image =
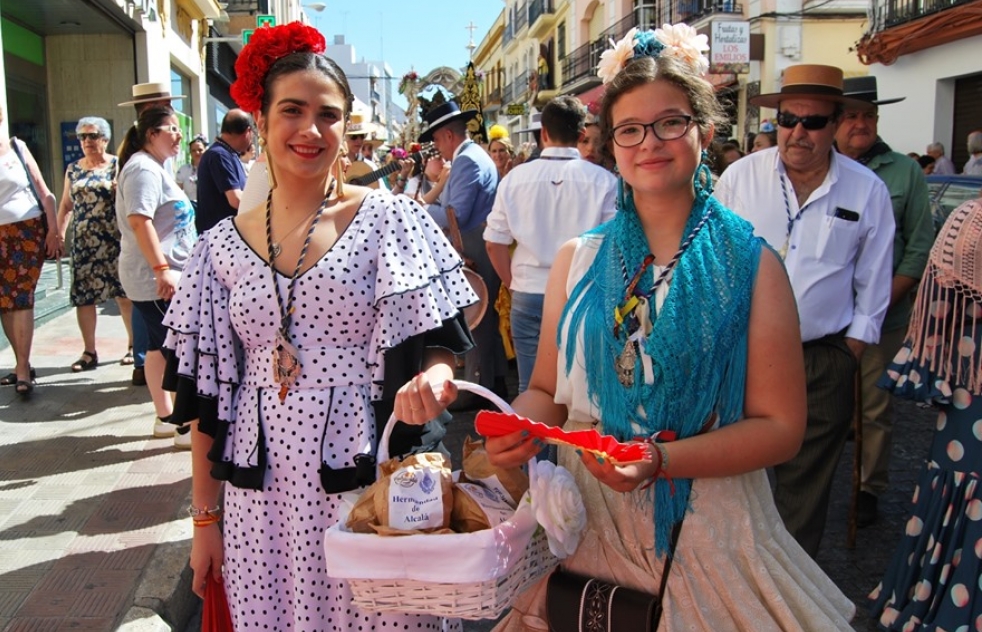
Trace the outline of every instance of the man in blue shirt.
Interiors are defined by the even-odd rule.
[[[477,111],[461,111],[455,102],[450,101],[434,108],[424,115],[423,130],[418,140],[423,143],[432,141],[443,160],[451,161],[451,170],[441,198],[443,203],[428,205],[427,210],[442,228],[447,226],[447,215],[452,212],[458,223],[463,245],[463,258],[472,262],[471,266],[482,278],[487,287],[490,302],[481,321],[472,331],[477,347],[465,356],[465,379],[496,391],[500,395],[507,395],[504,378],[508,368],[499,328],[498,315],[493,305],[500,289],[500,280],[489,259],[483,237],[484,226],[493,204],[498,181],[497,170],[489,154],[479,145],[467,137],[466,123]]]
[[[213,144],[203,154],[198,167],[198,207],[195,224],[199,235],[227,217],[236,215],[246,180],[246,174],[239,155],[248,149],[253,141],[253,130],[251,117],[242,110],[232,109],[227,113],[222,122],[220,134]]]

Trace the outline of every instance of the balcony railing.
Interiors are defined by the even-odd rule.
[[[726,14],[743,15],[743,6],[731,0],[675,0],[671,5],[674,12],[669,18],[669,23],[690,22],[713,15]]]
[[[270,13],[269,8],[270,0],[227,0],[227,6],[225,10],[230,14],[240,13],[257,14],[265,15]]]
[[[652,19],[643,25],[639,23],[638,14],[632,13],[599,34],[597,38],[591,42],[574,50],[563,59],[563,87],[579,82],[584,78],[595,74],[601,53],[610,46],[609,40],[619,41],[632,27],[647,28],[655,28],[656,20]]]
[[[502,102],[502,91],[500,87],[496,87],[488,92],[486,100],[486,104],[496,104]]]
[[[514,101],[515,89],[516,84],[513,82],[505,86],[502,98],[502,103],[506,104],[510,104]]]
[[[503,44],[507,45],[510,41],[514,39],[515,34],[514,23],[510,22],[505,25],[503,37]]]
[[[528,22],[530,25],[534,25],[537,19],[544,14],[550,14],[554,13],[553,0],[532,0],[528,6]]]
[[[514,91],[512,101],[520,100],[527,92],[529,87],[529,72],[526,70],[516,76],[513,83],[514,87]]]
[[[520,32],[522,28],[523,28],[529,24],[529,19],[528,2],[523,1],[517,7],[514,31],[516,33]]]
[[[873,10],[873,17],[870,32],[874,33],[891,27],[896,26],[964,4],[968,4],[974,0],[879,0],[874,3]]]

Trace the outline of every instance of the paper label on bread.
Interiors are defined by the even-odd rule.
[[[397,531],[419,531],[438,530],[448,527],[452,505],[451,473],[445,457],[439,453],[425,453],[408,456],[390,475],[381,498],[376,495],[376,503],[381,525]]]

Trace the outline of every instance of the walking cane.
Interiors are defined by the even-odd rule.
[[[853,415],[854,441],[854,447],[852,495],[848,519],[848,525],[846,546],[850,549],[855,549],[857,529],[859,495],[861,484],[863,436],[862,372],[858,366],[854,383],[855,403]]]

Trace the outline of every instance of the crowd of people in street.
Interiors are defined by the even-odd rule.
[[[373,482],[380,427],[393,414],[399,421],[387,451],[394,456],[439,450],[452,412],[493,407],[486,399],[456,390],[454,377],[483,385],[531,420],[572,431],[589,429],[646,446],[650,460],[623,466],[574,448],[548,448],[526,432],[486,439],[488,457],[499,467],[518,467],[534,458],[558,462],[573,474],[588,517],[580,546],[560,569],[649,593],[658,585],[664,630],[848,630],[856,607],[869,608],[882,631],[975,629],[982,620],[982,491],[978,486],[982,446],[982,196],[955,209],[937,234],[925,175],[956,172],[941,143],[930,143],[923,156],[898,153],[879,132],[879,109],[905,100],[902,95],[881,97],[874,77],[845,78],[839,68],[803,63],[786,69],[780,91],[753,96],[751,104],[777,111],[745,142],[720,137],[729,122],[706,73],[705,38],[684,24],[629,34],[600,60],[604,97],[594,104],[563,95],[546,102],[532,127],[512,135],[501,125],[490,126],[486,145],[472,140],[467,124],[477,113],[450,100],[422,112],[420,136],[404,147],[382,147],[317,29],[294,23],[257,30],[237,59],[233,99],[216,138],[185,138],[166,83],[137,84],[129,102],[138,117],[113,153],[111,125],[99,116],[82,117],[75,129],[84,156],[68,166],[58,202],[23,141],[0,135],[0,319],[16,363],[0,381],[24,398],[43,396],[30,361],[35,291],[44,260],[67,255],[82,351],[69,372],[94,371],[100,366],[96,307],[114,299],[125,324],[134,385],[146,387],[155,412],[147,431],[190,451],[193,590],[203,596],[210,582],[224,582],[235,630],[461,630],[461,621],[426,615],[365,612],[351,605],[350,587],[324,569],[324,530],[343,517],[343,494]],[[895,394],[939,407],[932,455],[920,474],[903,540],[867,604],[853,604],[814,562],[825,528],[833,473],[852,431],[862,438],[857,527],[876,525],[879,499],[888,488]],[[495,630],[550,630],[548,584],[545,579],[520,597]],[[962,173],[982,175],[982,131],[973,131]],[[506,377],[514,358],[519,391],[509,394]],[[174,159],[187,149],[191,161],[174,170]]]

